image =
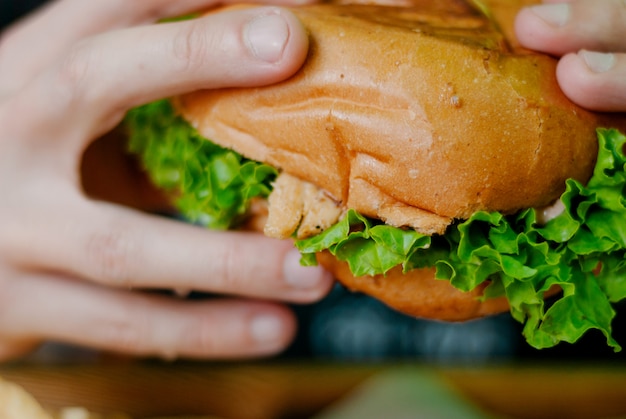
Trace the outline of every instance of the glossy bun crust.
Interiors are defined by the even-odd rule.
[[[442,233],[453,218],[466,218],[479,209],[512,213],[522,208],[547,206],[562,193],[567,177],[585,181],[590,177],[597,151],[596,128],[600,123],[597,115],[582,110],[564,97],[555,80],[556,59],[521,49],[512,37],[512,18],[522,1],[407,0],[400,6],[323,4],[292,9],[310,33],[310,53],[302,69],[287,81],[268,87],[201,91],[178,98],[177,104],[183,116],[209,139],[323,188],[340,205],[400,226],[407,225],[426,233]],[[409,314],[457,321],[508,309],[502,300],[478,302],[479,291],[462,294],[443,281],[434,281],[431,269],[407,274],[390,273],[384,278],[353,278],[342,264],[321,255],[320,263],[337,273],[337,277],[351,289],[364,291]]]

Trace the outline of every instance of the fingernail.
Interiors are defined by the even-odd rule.
[[[571,8],[569,4],[560,3],[558,4],[548,4],[530,7],[530,10],[547,23],[553,26],[560,27],[565,25],[569,21],[571,13]]]
[[[284,260],[283,271],[284,279],[291,287],[299,289],[311,289],[320,285],[324,278],[326,272],[320,267],[306,267],[301,265],[300,262],[301,255],[295,248],[287,253]]]
[[[287,23],[280,13],[276,13],[260,15],[252,19],[246,26],[244,30],[244,38],[248,47],[255,57],[265,62],[274,63],[280,60],[290,35],[289,27]]]
[[[284,332],[284,326],[282,321],[278,317],[268,314],[264,314],[253,318],[250,325],[250,329],[252,337],[256,342],[263,344],[268,344],[280,341]]]
[[[615,63],[615,55],[612,53],[605,53],[590,51],[582,50],[578,53],[590,70],[597,73],[601,73],[609,71],[613,67]]]

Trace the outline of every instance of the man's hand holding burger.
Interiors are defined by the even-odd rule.
[[[573,101],[584,108],[601,111],[626,111],[626,4],[619,0],[545,0],[543,4],[523,9],[517,17],[516,26],[517,37],[524,46],[534,50],[541,51],[561,57],[557,70],[558,81],[565,94]]]
[[[200,88],[265,85],[287,78],[299,68],[307,53],[307,36],[294,15],[277,7],[264,7],[209,16],[198,20],[152,25],[153,21],[213,6],[214,0],[155,1],[59,0],[14,26],[0,38],[0,229],[0,360],[23,354],[45,339],[140,355],[200,357],[240,357],[272,354],[286,347],[296,329],[292,313],[279,302],[311,302],[323,296],[332,280],[321,268],[303,268],[291,243],[240,232],[213,232],[87,198],[82,190],[79,169],[81,156],[88,144],[118,124],[128,109],[146,102]],[[152,289],[193,289],[231,296],[211,301],[186,301],[141,291]]]

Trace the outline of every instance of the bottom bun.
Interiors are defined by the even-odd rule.
[[[509,311],[508,300],[504,297],[482,300],[483,290],[489,284],[485,283],[470,292],[463,292],[453,287],[448,281],[435,279],[435,268],[415,269],[403,274],[401,266],[395,267],[384,275],[354,277],[347,262],[338,261],[329,251],[316,254],[319,264],[332,273],[336,279],[351,291],[364,293],[383,302],[392,308],[410,316],[445,321],[464,321]],[[257,199],[253,201],[247,223],[241,227],[245,230],[262,232],[267,221],[268,208],[266,200]],[[547,291],[546,296],[551,295],[560,290],[556,289]]]
[[[435,268],[416,269],[402,274],[402,268],[398,266],[384,275],[353,277],[347,262],[338,261],[331,253],[323,252],[317,255],[320,265],[333,273],[336,279],[349,289],[369,295],[383,302],[392,308],[409,315],[416,317],[449,321],[463,321],[509,311],[509,305],[507,299],[503,297],[481,300],[486,283],[469,292],[463,292],[453,287],[448,281],[435,279]]]

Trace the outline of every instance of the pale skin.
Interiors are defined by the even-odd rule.
[[[92,0],[58,0],[5,32],[0,39],[0,246],[0,361],[24,355],[47,339],[140,356],[208,358],[236,358],[274,355],[290,343],[297,325],[285,302],[308,303],[323,297],[332,285],[332,278],[320,268],[302,268],[292,244],[251,233],[209,231],[85,196],[78,168],[86,146],[119,123],[128,107],[199,88],[261,85],[280,81],[297,71],[307,54],[307,36],[294,16],[274,6],[207,17],[191,22],[152,26],[157,19],[217,5],[215,0]],[[559,56],[558,80],[565,93],[581,106],[597,110],[626,111],[626,43],[626,4],[617,0],[585,0],[577,1],[546,1],[542,7],[520,11],[516,24],[518,37],[525,46]],[[192,301],[137,291],[152,289],[200,290],[228,296],[215,301]],[[252,46],[250,38],[266,41]],[[280,0],[286,5],[299,0]]]
[[[516,32],[519,40],[526,47],[552,54],[560,58],[557,70],[557,78],[564,93],[574,102],[585,108],[601,111],[626,111],[626,2],[622,0],[547,0],[541,5],[525,9],[518,14],[516,22]]]
[[[0,360],[25,354],[42,341],[52,340],[141,356],[209,358],[235,358],[269,355],[285,349],[295,333],[295,318],[284,302],[308,303],[319,299],[329,291],[333,279],[319,267],[307,268],[299,266],[299,255],[289,241],[276,241],[255,233],[215,232],[85,197],[77,171],[82,152],[90,142],[119,123],[128,107],[199,88],[260,85],[276,82],[293,74],[304,61],[309,43],[303,27],[291,13],[274,6],[207,17],[192,21],[152,25],[155,20],[217,5],[214,0],[148,0],[144,1],[106,0],[59,0],[8,30],[0,40],[0,233]],[[228,297],[214,301],[190,301],[142,292],[137,289],[175,289],[207,291]]]

